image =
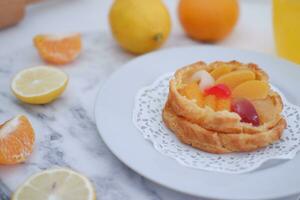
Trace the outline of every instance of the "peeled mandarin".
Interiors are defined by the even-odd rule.
[[[27,117],[23,115],[19,115],[0,125],[0,164],[6,164],[4,165],[12,164],[16,164],[21,163],[27,160],[31,153],[32,153],[35,140],[35,134],[31,124]]]
[[[213,109],[214,110],[216,110],[216,102],[217,104],[216,100],[216,96],[214,95],[207,95],[206,97],[205,95],[204,101],[204,105],[209,107]]]
[[[239,71],[234,71],[221,76],[216,80],[216,84],[220,84],[221,83],[226,85],[231,89],[232,89],[244,82],[252,80],[256,79],[255,78],[255,73],[249,70],[237,70]]]
[[[184,88],[179,89],[179,93],[187,98],[191,100],[195,100],[198,106],[202,107],[204,103],[203,100],[203,96],[200,90],[197,82],[196,81],[191,83],[190,83],[183,87]]]
[[[232,93],[233,97],[238,97],[250,99],[263,99],[267,97],[269,90],[269,86],[267,82],[265,81],[256,80],[252,80],[243,83],[234,88],[233,92]]]
[[[227,65],[224,65],[220,66],[214,69],[211,73],[211,74],[214,78],[215,80],[219,78],[219,77],[232,71],[232,67]]]
[[[221,111],[225,110],[230,111],[231,105],[231,100],[229,99],[218,99],[217,102],[216,109],[217,111]]]
[[[60,64],[66,64],[74,60],[79,56],[82,46],[81,39],[81,35],[76,33],[77,34],[64,35],[60,36],[54,35],[42,35],[42,34],[35,36],[33,40],[34,44],[37,49],[39,54],[40,54],[41,58],[50,63],[59,65]]]

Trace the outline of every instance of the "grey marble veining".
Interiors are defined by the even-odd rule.
[[[36,132],[36,141],[34,151],[30,158],[23,164],[12,166],[0,166],[0,200],[9,200],[9,195],[29,176],[39,171],[57,166],[69,167],[81,172],[90,178],[93,182],[97,191],[97,199],[108,200],[131,200],[135,199],[152,200],[165,200],[169,199],[176,200],[192,200],[197,198],[173,191],[150,181],[137,174],[122,163],[113,155],[103,142],[97,131],[94,119],[94,104],[98,89],[106,78],[115,70],[134,57],[118,48],[109,34],[97,32],[83,35],[84,50],[76,61],[69,65],[60,67],[69,74],[70,81],[66,91],[61,97],[51,104],[36,106],[22,103],[13,96],[10,90],[10,82],[14,74],[24,68],[44,64],[31,44],[12,54],[0,57],[0,123],[17,114],[23,113],[29,117]],[[182,46],[195,43],[179,35],[171,38],[164,48],[172,46]]]

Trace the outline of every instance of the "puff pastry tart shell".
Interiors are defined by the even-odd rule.
[[[169,88],[169,94],[168,99],[163,110],[163,120],[166,126],[184,143],[204,151],[214,153],[246,152],[255,150],[259,148],[264,147],[280,139],[281,136],[286,126],[286,122],[281,113],[284,106],[278,93],[270,89],[266,98],[258,100],[251,100],[259,114],[260,119],[264,120],[257,127],[249,123],[241,122],[241,118],[237,113],[228,111],[215,111],[208,106],[200,107],[193,101],[180,94],[179,89],[188,82],[191,76],[196,72],[200,70],[204,70],[210,72],[221,65],[230,65],[235,70],[250,70],[255,73],[256,79],[261,80],[268,81],[268,75],[255,64],[245,64],[235,61],[229,62],[216,62],[209,64],[202,62],[195,63],[177,70],[174,76],[170,81]]]

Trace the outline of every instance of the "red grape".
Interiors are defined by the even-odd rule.
[[[259,117],[254,106],[253,105],[249,100],[245,99],[238,99],[232,102],[231,110],[237,113],[241,117],[241,121],[243,122],[250,123],[254,126],[258,126],[260,125],[259,121]]]

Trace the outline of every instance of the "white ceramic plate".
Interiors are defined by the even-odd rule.
[[[246,199],[266,199],[281,198],[300,193],[300,157],[298,154],[293,160],[266,165],[265,167],[253,172],[236,175],[198,170],[182,166],[172,159],[161,154],[154,149],[151,143],[144,139],[142,135],[133,124],[132,119],[132,114],[134,102],[136,94],[140,88],[149,85],[161,75],[197,61],[202,60],[206,62],[237,60],[243,62],[253,62],[257,64],[269,74],[271,82],[281,90],[289,101],[294,104],[299,105],[300,99],[300,94],[299,90],[300,82],[300,68],[296,65],[286,61],[273,57],[251,52],[206,46],[196,47],[177,48],[159,51],[139,57],[126,64],[109,78],[99,92],[95,107],[95,117],[98,129],[104,141],[111,150],[118,158],[135,171],[151,180],[178,191],[198,196],[217,199],[233,199],[237,200]]]

